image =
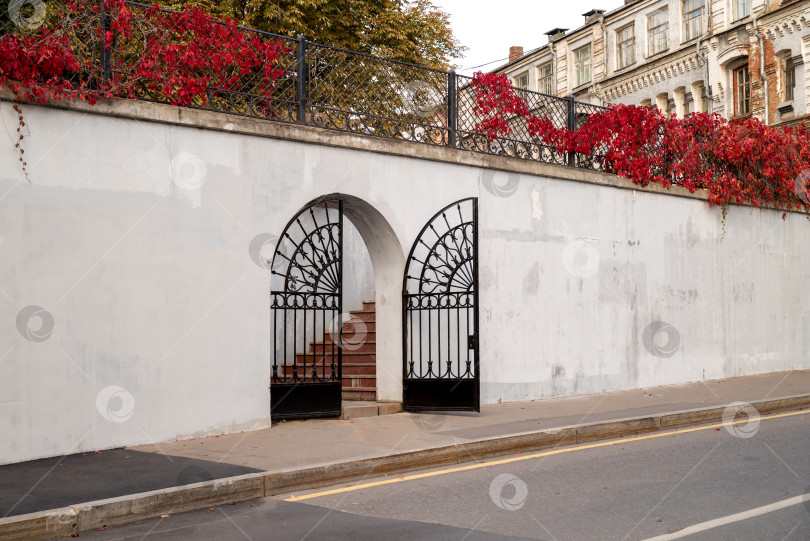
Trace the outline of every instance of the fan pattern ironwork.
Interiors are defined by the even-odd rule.
[[[405,388],[418,389],[413,380],[446,381],[477,380],[477,320],[476,213],[476,199],[466,199],[452,204],[435,215],[421,231],[410,252],[403,287],[405,380],[412,380]],[[471,394],[477,387],[473,386],[468,389]]]
[[[342,204],[340,200],[324,199],[312,205],[300,213],[287,225],[278,242],[270,269],[273,276],[280,278],[277,288],[271,291],[271,306],[273,314],[274,341],[272,375],[272,384],[336,383],[339,397],[340,388],[342,351],[340,345],[341,326],[339,322],[342,308]],[[327,336],[336,346],[317,349],[314,344],[327,343]]]
[[[278,244],[280,249],[276,252],[271,268],[276,269],[281,260],[286,268],[284,272],[271,271],[276,275],[283,278],[285,292],[312,293],[337,293],[340,289],[340,226],[334,209],[325,208],[325,216],[319,220],[311,206],[307,212],[314,227],[306,228],[302,222],[301,216],[297,217],[292,225],[282,236],[283,241]],[[293,248],[291,255],[284,253],[284,247]],[[303,238],[297,241],[293,238],[298,232]]]
[[[421,257],[412,253],[409,262],[407,280],[418,282],[417,291],[422,294],[445,293],[462,293],[472,291],[475,285],[474,268],[473,224],[471,220],[465,221],[460,203],[448,212],[458,215],[458,223],[452,226],[447,211],[441,213],[440,219],[434,219],[424,232],[430,231],[431,235],[422,234],[416,243],[427,252]]]

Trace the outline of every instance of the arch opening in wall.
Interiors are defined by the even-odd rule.
[[[278,242],[271,266],[271,323],[272,327],[271,418],[280,419],[340,416],[343,400],[398,399],[390,391],[392,384],[392,367],[377,363],[378,358],[390,358],[390,317],[385,312],[399,307],[378,294],[390,288],[391,266],[401,267],[403,259],[400,246],[387,220],[369,204],[357,198],[340,194],[333,194],[310,201],[286,226]],[[382,321],[378,321],[377,297],[383,298]],[[381,347],[377,337],[381,332],[384,339]]]

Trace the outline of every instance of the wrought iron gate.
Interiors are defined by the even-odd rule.
[[[341,346],[343,215],[342,200],[326,198],[310,206],[288,223],[277,245],[271,268],[272,274],[281,278],[281,286],[271,290],[272,321],[274,328],[271,388],[271,419],[281,419],[340,416],[341,406],[342,350]]]
[[[435,215],[421,231],[409,254],[403,284],[403,407],[409,411],[432,410],[479,410],[479,358],[478,333],[477,198],[470,198],[453,203]]]

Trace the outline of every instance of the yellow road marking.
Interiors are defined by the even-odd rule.
[[[554,450],[497,460],[430,472],[399,477],[385,480],[357,485],[299,496],[292,496],[283,501],[298,501],[397,483],[453,473],[466,471],[554,455],[610,446],[675,435],[708,430],[735,424],[744,424],[740,422],[729,421],[729,422],[675,430],[640,436],[633,436],[628,439],[620,439],[584,445],[577,445]],[[810,410],[759,417],[761,421],[799,415],[810,414]]]

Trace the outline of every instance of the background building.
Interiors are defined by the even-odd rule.
[[[598,104],[615,103],[655,106],[669,114],[681,116],[693,112],[715,112],[726,118],[754,116],[770,124],[792,124],[805,117],[809,84],[804,67],[805,60],[810,54],[810,30],[806,27],[810,13],[810,0],[626,0],[625,5],[610,12],[595,9],[585,13],[585,26],[572,31],[556,28],[547,32],[548,44],[523,54],[522,47],[511,47],[509,63],[493,71],[507,74],[515,86],[558,96],[574,94],[576,99]]]

